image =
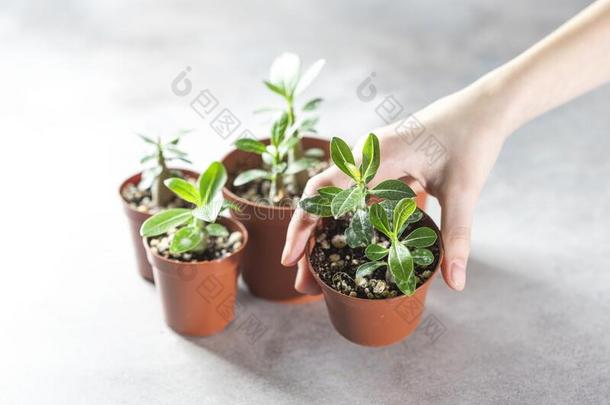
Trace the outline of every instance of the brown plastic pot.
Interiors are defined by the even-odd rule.
[[[240,212],[231,211],[231,216],[240,220],[246,227],[250,234],[250,243],[246,250],[242,270],[242,277],[250,292],[255,296],[265,299],[283,303],[305,303],[321,299],[321,295],[312,296],[299,293],[294,289],[297,267],[284,267],[280,262],[288,226],[294,210],[291,206],[277,207],[253,202],[240,197],[225,187],[223,191],[225,198],[240,207]],[[238,150],[234,150],[224,157],[223,162],[230,175],[230,181],[240,172],[262,166],[262,162],[260,156]],[[325,151],[325,159],[329,159],[329,140],[305,137],[302,140],[304,149],[319,148]],[[260,140],[268,145],[269,139]]]
[[[402,295],[394,298],[384,299],[365,299],[353,297],[342,294],[326,284],[310,266],[311,271],[316,281],[322,290],[331,322],[335,328],[343,337],[356,344],[367,346],[386,346],[402,340],[411,334],[420,323],[425,304],[428,289],[440,266],[443,256],[443,246],[438,228],[432,219],[425,212],[421,225],[433,228],[439,236],[440,250],[438,261],[432,276],[422,285],[418,288],[413,296]]]
[[[150,265],[147,259],[145,250],[142,245],[140,233],[139,233],[142,223],[151,216],[151,214],[139,211],[131,207],[125,200],[122,195],[123,189],[130,184],[138,185],[141,179],[141,172],[130,177],[123,182],[119,188],[119,196],[122,202],[123,208],[129,222],[130,231],[132,238],[133,245],[136,255],[136,261],[140,275],[146,280],[154,283],[154,276]],[[197,178],[199,174],[190,170],[182,169],[170,169],[173,170],[178,170],[190,178]]]
[[[180,334],[190,336],[208,336],[224,330],[234,317],[234,310],[237,294],[237,280],[239,272],[239,266],[242,259],[244,250],[248,243],[248,233],[245,227],[239,222],[230,218],[220,217],[217,222],[227,227],[230,232],[239,231],[243,236],[242,246],[236,251],[226,257],[216,260],[191,263],[165,258],[151,251],[146,238],[141,240],[154,271],[155,279],[160,296],[166,322],[171,329]]]

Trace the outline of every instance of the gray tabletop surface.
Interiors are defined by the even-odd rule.
[[[610,396],[610,158],[610,87],[599,89],[528,124],[508,140],[477,204],[466,291],[452,293],[438,277],[430,289],[423,325],[406,341],[382,349],[361,348],[341,338],[330,324],[323,302],[299,306],[279,305],[252,297],[241,284],[239,318],[222,334],[202,339],[184,339],[164,325],[155,289],[137,276],[127,228],[116,192],[119,182],[137,169],[143,147],[134,132],[164,135],[182,127],[196,129],[184,142],[198,169],[227,152],[236,135],[223,139],[210,127],[211,117],[201,117],[190,108],[190,98],[171,93],[171,81],[189,65],[193,93],[207,90],[240,120],[242,127],[262,136],[269,126],[269,119],[251,114],[254,109],[278,102],[261,84],[272,58],[284,50],[297,51],[307,64],[322,56],[328,63],[308,94],[325,97],[319,129],[323,136],[339,135],[351,141],[384,123],[376,108],[389,96],[401,103],[404,116],[461,87],[520,52],[584,7],[588,1],[556,0],[495,2],[476,0],[457,2],[425,1],[195,1],[0,1],[0,122],[3,181],[3,252],[0,288],[0,403],[32,403],[135,404],[299,404],[304,403],[379,404],[542,404],[607,403]],[[357,97],[357,87],[374,72],[375,99],[366,102]],[[254,337],[239,326],[250,315],[264,326],[264,334]],[[430,203],[430,214],[439,219],[438,203]]]

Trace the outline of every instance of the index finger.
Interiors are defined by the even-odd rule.
[[[319,218],[306,212],[302,208],[298,207],[295,211],[292,217],[287,231],[286,240],[281,261],[282,265],[289,267],[295,265],[303,255],[311,234],[317,223]],[[308,181],[303,193],[303,198],[313,196],[320,187],[332,185],[339,185],[341,177],[338,169],[333,166],[313,177]]]

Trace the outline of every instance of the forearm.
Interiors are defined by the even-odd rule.
[[[504,115],[505,124],[512,131],[532,119],[590,90],[610,81],[610,0],[598,0],[548,36],[509,62],[486,75],[473,85],[483,88],[497,98],[496,104],[502,107],[498,112]]]

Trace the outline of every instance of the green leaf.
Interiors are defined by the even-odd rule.
[[[353,168],[349,168],[348,164],[355,168],[355,163],[353,155],[348,145],[341,139],[337,137],[333,137],[331,141],[331,158],[333,162],[339,169],[352,178],[356,180],[353,174]]]
[[[234,144],[238,149],[246,152],[250,152],[260,154],[266,152],[266,145],[259,141],[249,138],[242,138],[237,140]]]
[[[192,161],[186,158],[182,157],[167,157],[165,158],[166,162],[177,160],[179,160],[189,164],[192,164]]]
[[[417,222],[423,218],[423,213],[420,209],[416,209],[413,213],[408,219],[407,221],[401,228],[397,234],[400,237],[408,227],[410,225],[409,224]],[[384,200],[384,202],[387,202],[392,200]],[[397,202],[395,201],[391,201],[395,203]]]
[[[260,169],[251,169],[241,173],[234,179],[233,184],[235,186],[240,186],[256,179],[262,178],[269,179],[271,178],[271,173],[267,171]]]
[[[271,170],[272,174],[283,174],[288,166],[286,162],[279,162],[281,163],[273,164]]]
[[[410,223],[414,223],[420,221],[423,217],[423,213],[421,210],[417,209],[416,209],[412,215],[409,218],[407,222]]]
[[[141,180],[138,185],[139,190],[146,190],[152,187],[153,182],[154,182],[163,169],[159,166],[155,166],[142,172]]]
[[[308,88],[318,75],[325,64],[325,60],[321,59],[313,64],[307,69],[298,82],[294,91],[294,95],[298,95]]]
[[[165,151],[176,155],[176,157],[185,157],[189,155],[187,153],[172,146],[167,146],[169,147],[166,147]]]
[[[379,203],[386,212],[388,218],[391,218],[393,214],[394,209],[398,201],[394,200],[384,200]]]
[[[355,278],[359,278],[368,277],[373,274],[376,269],[386,266],[386,262],[378,262],[374,261],[372,262],[368,262],[363,264],[358,267],[355,274]]]
[[[412,251],[412,255],[414,263],[420,266],[424,267],[428,266],[433,263],[434,259],[434,255],[430,250],[426,249],[419,248]]]
[[[183,136],[189,133],[193,132],[193,130],[191,129],[181,129],[183,130],[179,130],[177,134],[165,144],[168,145],[177,145]]]
[[[164,181],[165,186],[175,193],[179,197],[184,200],[191,203],[198,205],[200,204],[200,196],[198,191],[194,185],[187,181],[183,179],[174,177],[175,178],[169,178]]]
[[[349,212],[354,211],[360,206],[362,205],[362,202],[365,196],[364,190],[360,187],[354,187],[347,189],[340,192],[334,197],[331,203],[332,214],[335,218],[339,218]]]
[[[379,141],[376,135],[370,132],[366,140],[362,150],[362,163],[360,167],[360,172],[364,183],[369,183],[375,176],[380,164],[380,152]]]
[[[350,244],[350,247],[355,248],[353,247],[365,246],[369,244],[374,236],[373,227],[370,221],[369,216],[367,210],[358,209],[354,214],[351,221],[350,226],[354,233],[355,238],[354,243]]]
[[[237,204],[233,202],[225,200],[223,202],[221,210],[228,209],[238,212],[241,212],[241,207]]]
[[[405,246],[409,246],[421,248],[431,246],[435,243],[437,239],[437,235],[435,231],[431,228],[427,227],[421,227],[411,232],[402,242]]]
[[[266,146],[266,152],[264,153],[271,155],[269,156],[275,157],[278,153],[278,148],[273,144],[271,144]]]
[[[413,259],[408,248],[398,242],[390,247],[388,261],[389,268],[395,280],[395,282],[399,289],[406,295],[413,295],[416,287],[416,281],[414,273],[414,268]]]
[[[281,157],[283,158],[300,140],[297,136],[292,136],[287,138],[286,138],[282,141],[278,147],[278,151]]]
[[[153,145],[157,145],[157,142],[151,138],[145,135],[138,133],[137,136],[138,136],[145,142]]]
[[[305,157],[321,159],[324,158],[325,154],[324,150],[319,148],[311,148],[306,150],[304,154],[306,156]]]
[[[354,231],[354,229],[350,226],[348,226],[344,233],[345,237],[346,237],[346,241],[349,246],[353,248],[360,246],[361,242],[359,238]]]
[[[203,235],[202,231],[198,228],[194,226],[188,226],[184,227],[177,231],[172,240],[170,247],[170,252],[177,254],[186,252],[190,251],[194,249],[200,244],[203,239]]]
[[[285,137],[298,137],[298,131],[300,128],[302,121],[303,120],[297,119],[296,121],[291,123],[292,124],[287,127],[287,129],[285,133]]]
[[[272,145],[277,146],[283,141],[284,137],[288,124],[289,119],[288,115],[285,111],[280,117],[280,118],[275,121],[272,127],[272,132],[271,141]]]
[[[381,245],[377,244],[369,244],[365,250],[365,254],[367,258],[373,261],[377,261],[384,258],[389,253],[389,249],[388,249]]]
[[[285,52],[274,59],[270,68],[269,78],[271,83],[280,86],[284,89],[284,94],[286,97],[291,96],[299,78],[301,62],[299,56],[293,53]]]
[[[316,162],[311,160],[311,159],[306,158],[302,158],[292,162],[288,167],[284,173],[285,174],[293,174],[301,172],[308,169],[309,168],[316,164]]]
[[[264,108],[260,108],[253,111],[254,114],[258,114],[272,112],[283,111],[279,108],[273,107],[262,107]]]
[[[370,193],[378,197],[391,200],[400,200],[404,198],[411,198],[416,196],[412,189],[403,182],[399,180],[385,180],[380,183],[372,189],[371,188]]]
[[[191,210],[184,208],[176,208],[163,211],[147,219],[142,225],[140,229],[140,235],[144,237],[151,237],[167,233],[170,229],[175,228],[189,221],[192,217]]]
[[[264,164],[269,165],[269,166],[273,164],[274,160],[274,156],[268,152],[266,152],[262,154],[262,159]]]
[[[306,103],[303,107],[302,110],[305,111],[312,111],[318,108],[320,104],[323,100],[322,98],[314,98]]]
[[[218,194],[213,200],[203,205],[192,210],[192,214],[194,217],[209,223],[215,222],[218,216],[224,205],[224,199],[222,195]]]
[[[399,201],[395,200],[384,200],[379,203],[385,210],[390,221],[391,228],[393,229],[392,224],[391,218],[392,219],[395,208]],[[408,226],[409,223],[413,221],[410,220],[419,213],[420,220],[423,215],[419,209],[416,209],[412,215],[411,215],[407,221],[396,235],[400,236]]]
[[[301,199],[299,203],[300,207],[307,212],[321,217],[328,217],[332,216],[331,207],[331,200],[325,196],[319,195],[313,197]]]
[[[225,186],[227,179],[227,173],[222,163],[218,162],[213,162],[208,168],[200,177],[198,182],[200,191],[200,198],[201,204],[206,204],[215,198],[216,194]]]
[[[390,226],[386,212],[382,206],[378,204],[373,204],[369,209],[369,213],[370,221],[375,228],[390,238],[394,236],[392,230],[391,232]]]
[[[229,233],[226,227],[220,224],[216,223],[212,223],[207,225],[205,229],[210,234],[208,235],[219,237],[226,237],[230,234]]]
[[[394,233],[398,235],[403,226],[407,221],[411,214],[415,211],[416,207],[415,201],[411,198],[404,198],[399,201],[396,205],[393,212],[392,221],[392,225]]]
[[[264,81],[264,85],[265,84],[267,88],[283,97],[286,97],[285,91],[284,91],[283,87],[274,84],[268,81]]]
[[[350,177],[351,177],[357,182],[355,183],[360,183],[361,178],[359,169],[356,166],[356,165],[350,163],[346,163],[346,166],[349,171],[350,171],[351,175]]]
[[[319,121],[319,117],[313,117],[305,119],[300,123],[299,128],[305,131],[315,132],[315,128]]]
[[[325,186],[318,189],[318,193],[322,196],[329,198],[332,200],[336,195],[342,191],[342,189],[338,187],[332,186]]]
[[[140,160],[140,164],[143,164],[149,161],[157,158],[157,156],[156,154],[152,154],[150,155],[145,156]]]

